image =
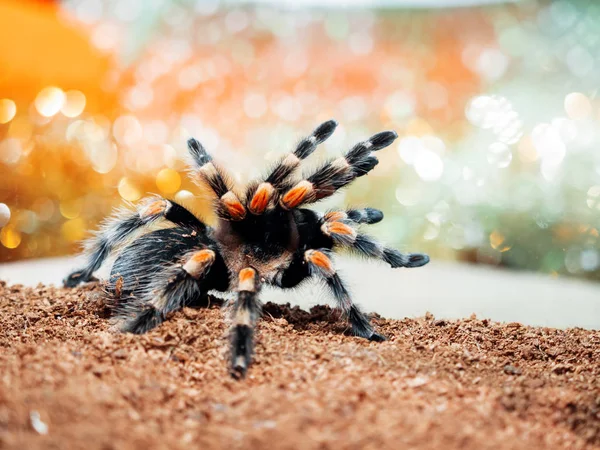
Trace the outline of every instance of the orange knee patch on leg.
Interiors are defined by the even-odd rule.
[[[193,277],[197,278],[204,274],[207,268],[213,263],[215,258],[215,253],[211,250],[206,249],[195,252],[191,256],[183,266],[183,269],[187,272]]]
[[[341,222],[333,222],[325,224],[328,234],[337,234],[351,236],[356,236],[356,231],[352,227]]]
[[[274,187],[269,183],[264,182],[260,184],[254,195],[251,200],[249,207],[250,211],[255,214],[260,214],[264,212],[268,205],[271,200],[272,196],[274,192]]]
[[[143,208],[140,212],[140,216],[143,218],[152,216],[157,215],[162,215],[167,209],[168,205],[168,201],[163,199],[164,200],[157,200],[150,203]]]
[[[238,289],[241,291],[256,291],[256,271],[251,268],[243,268],[239,273],[239,284]]]
[[[322,270],[329,275],[333,275],[335,272],[331,259],[326,255],[322,252],[315,250],[310,250],[305,253],[306,260],[318,267]]]
[[[333,222],[345,219],[347,218],[347,214],[345,212],[341,211],[332,211],[330,212],[329,212],[324,215],[324,219],[328,222]]]
[[[240,201],[236,194],[230,191],[229,191],[221,197],[221,201],[230,216],[234,220],[241,220],[245,217],[246,213],[246,209]]]
[[[283,207],[287,209],[294,208],[300,204],[308,197],[313,194],[314,190],[313,184],[306,180],[303,180],[298,183],[286,193],[283,197],[281,202]]]
[[[204,249],[194,253],[190,259],[190,260],[195,262],[198,263],[203,263],[210,262],[214,261],[215,255],[215,254],[212,250],[208,249]]]

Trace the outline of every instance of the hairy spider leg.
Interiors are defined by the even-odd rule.
[[[304,138],[299,142],[294,151],[282,158],[272,169],[262,182],[252,183],[248,188],[246,196],[248,210],[252,213],[256,215],[262,214],[267,208],[275,205],[279,198],[280,193],[290,187],[288,179],[300,165],[301,161],[314,152],[318,145],[325,141],[331,136],[338,124],[335,120],[329,120],[320,125],[308,136]]]
[[[304,260],[303,253],[301,253],[293,258],[289,266],[283,269],[279,270],[277,274],[272,281],[272,284],[277,287],[285,289],[294,288],[311,276],[309,267]]]
[[[410,268],[421,267],[429,262],[429,256],[424,254],[416,253],[405,254],[391,248],[386,247],[370,236],[357,232],[355,228],[348,223],[350,221],[326,221],[321,227],[322,232],[327,236],[332,238],[336,245],[348,248],[363,256],[381,260],[387,263],[393,268],[403,267]]]
[[[121,331],[142,334],[159,325],[166,319],[167,314],[178,310],[207,293],[205,280],[215,259],[215,252],[209,249],[202,249],[186,253],[181,260],[163,268],[154,275],[151,281],[138,296],[130,298],[120,304],[116,309],[116,317],[121,320]]]
[[[233,312],[232,316],[233,320],[230,333],[231,343],[231,374],[236,378],[240,378],[244,377],[251,362],[253,347],[253,338],[255,325],[261,314],[261,303],[258,297],[260,290],[260,280],[257,272],[254,268],[247,267],[240,271],[238,277],[238,296],[233,308]]]
[[[309,250],[305,252],[305,259],[309,266],[312,274],[322,279],[326,284],[332,293],[339,307],[347,318],[352,328],[352,333],[357,336],[365,338],[374,341],[384,341],[385,337],[375,332],[368,318],[352,300],[348,290],[339,276],[336,272],[332,262],[324,248],[320,250]]]
[[[237,195],[232,191],[232,184],[229,179],[224,170],[215,164],[212,157],[208,153],[201,143],[192,137],[187,143],[190,155],[192,159],[191,171],[193,180],[198,183],[207,185],[216,196],[215,209],[218,216],[226,220],[239,221],[243,219],[246,215],[246,209]]]
[[[374,224],[380,222],[384,217],[383,212],[374,208],[367,207],[362,209],[347,209],[346,211],[334,210],[326,213],[323,218],[327,222],[350,220],[358,224]]]
[[[82,269],[77,270],[66,277],[63,281],[64,287],[74,287],[81,283],[93,280],[93,273],[98,270],[104,261],[115,248],[126,241],[142,228],[162,218],[176,224],[190,227],[200,233],[206,233],[206,226],[188,210],[175,202],[158,197],[151,197],[141,202],[135,210],[127,209],[122,209],[103,223],[94,237],[86,241],[84,252],[88,255],[87,265]]]
[[[182,265],[184,257],[191,252],[207,249],[212,250],[216,255],[215,261],[211,264],[209,276],[199,280],[206,289],[206,294],[210,288],[219,291],[226,291],[229,286],[229,276],[226,264],[220,253],[217,243],[210,237],[211,232],[199,233],[192,228],[181,226],[177,226],[155,230],[138,237],[116,251],[116,258],[111,268],[111,273],[109,278],[103,286],[106,292],[110,296],[115,311],[133,298],[141,297],[146,294],[150,285],[155,282],[155,275],[164,269],[178,263]],[[200,297],[191,299],[186,305],[191,306],[209,306],[208,294]]]
[[[351,148],[344,156],[328,162],[323,165],[312,174],[296,184],[284,193],[279,204],[285,209],[293,209],[305,204],[309,204],[329,196],[350,183],[355,179],[368,173],[378,164],[378,159],[370,153],[383,149],[388,146],[398,137],[394,131],[386,131],[377,134]]]

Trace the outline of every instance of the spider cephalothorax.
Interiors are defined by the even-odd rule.
[[[93,274],[110,254],[117,255],[106,288],[115,299],[115,311],[124,332],[143,333],[163,322],[168,314],[185,306],[206,304],[208,291],[238,291],[232,310],[231,345],[231,371],[234,376],[244,376],[251,360],[254,326],[262,311],[258,295],[262,284],[291,289],[312,275],[324,281],[350,323],[353,334],[374,341],[386,339],[375,331],[366,315],[354,304],[345,285],[336,272],[330,256],[332,249],[346,248],[364,256],[382,260],[394,267],[420,267],[430,260],[425,254],[404,254],[386,247],[359,231],[359,225],[376,223],[383,219],[382,212],[372,208],[332,211],[324,215],[302,207],[326,197],[373,169],[378,162],[373,153],[391,144],[398,136],[392,131],[381,132],[354,146],[343,156],[325,163],[304,179],[295,180],[294,175],[301,162],[332,134],[338,123],[332,120],[322,124],[308,137],[301,140],[294,151],[282,159],[263,180],[251,184],[243,196],[236,194],[224,173],[195,138],[188,141],[194,180],[208,186],[214,193],[218,221],[215,227],[209,227],[189,211],[171,200],[153,197],[141,202],[135,210],[124,210],[107,220],[99,231],[87,244],[88,262],[86,267],[69,275],[64,281],[66,287],[93,279]]]

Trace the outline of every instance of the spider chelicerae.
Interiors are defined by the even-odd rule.
[[[116,256],[105,290],[114,298],[114,312],[123,331],[141,334],[161,324],[169,314],[186,306],[208,305],[208,291],[237,291],[237,296],[232,305],[230,337],[231,375],[243,378],[251,362],[254,328],[261,315],[260,288],[265,284],[282,288],[293,288],[311,276],[323,280],[351,325],[352,334],[373,341],[384,341],[384,337],[376,332],[368,318],[352,300],[348,290],[332,263],[331,252],[342,247],[364,256],[385,261],[392,267],[420,267],[429,262],[429,256],[420,253],[405,254],[385,246],[358,230],[360,225],[377,223],[383,219],[383,213],[375,208],[335,210],[323,215],[303,207],[327,197],[373,169],[379,161],[373,153],[390,145],[398,136],[392,131],[381,132],[355,145],[343,156],[325,163],[303,179],[293,176],[303,160],[313,153],[317,146],[331,136],[337,125],[337,121],[331,120],[318,126],[311,135],[301,140],[293,151],[279,161],[264,179],[250,183],[243,196],[235,192],[223,169],[218,166],[200,143],[194,139],[188,140],[192,177],[197,183],[207,186],[214,194],[214,206],[218,219],[215,227],[209,227],[187,209],[173,201],[158,197],[145,198],[135,209],[120,210],[105,222],[94,236],[86,242],[87,265],[64,279],[64,286],[71,287],[94,279],[93,274],[111,254]]]

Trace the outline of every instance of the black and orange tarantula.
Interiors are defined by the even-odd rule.
[[[327,197],[373,169],[379,161],[372,153],[390,145],[398,137],[394,131],[381,132],[354,146],[343,156],[325,163],[302,181],[294,180],[293,176],[300,163],[334,132],[338,122],[330,120],[317,127],[311,135],[301,140],[294,151],[282,159],[263,180],[251,183],[243,197],[235,193],[223,170],[217,166],[201,144],[193,138],[188,141],[194,180],[207,185],[214,193],[218,224],[212,229],[186,209],[173,201],[155,197],[142,201],[136,209],[123,211],[107,221],[86,246],[88,261],[86,267],[71,274],[63,282],[69,288],[93,279],[93,274],[110,254],[117,254],[106,290],[116,298],[116,313],[123,331],[143,333],[162,323],[168,314],[185,306],[207,304],[208,291],[238,291],[232,308],[231,347],[231,374],[237,377],[244,376],[251,360],[254,327],[261,314],[261,304],[258,295],[262,284],[291,289],[313,275],[324,281],[349,321],[353,334],[374,341],[384,341],[384,337],[375,331],[368,318],[353,302],[344,283],[337,273],[330,257],[331,249],[347,248],[361,255],[385,261],[392,267],[419,267],[429,262],[429,256],[422,254],[404,254],[382,245],[358,230],[359,225],[376,223],[384,219],[381,211],[371,208],[332,211],[323,215],[302,207]]]

